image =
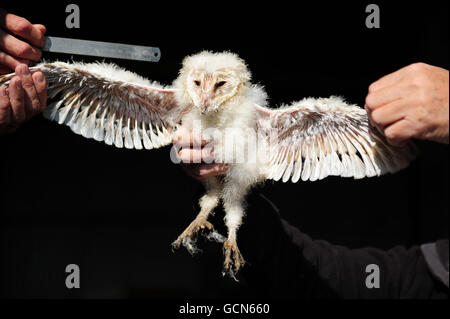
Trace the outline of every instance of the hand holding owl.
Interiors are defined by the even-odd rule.
[[[448,144],[449,140],[449,74],[447,70],[422,63],[415,63],[388,75],[373,83],[369,88],[369,93],[366,99],[366,105],[371,121],[392,145],[401,145],[411,138],[428,140]]]

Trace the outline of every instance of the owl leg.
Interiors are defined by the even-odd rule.
[[[209,179],[205,183],[206,193],[201,197],[199,202],[201,209],[198,215],[176,240],[172,244],[172,248],[178,249],[181,244],[192,254],[197,252],[195,245],[196,234],[200,231],[214,231],[214,227],[207,219],[210,214],[218,204],[220,199],[221,184],[217,178],[214,177]]]
[[[228,229],[228,237],[223,246],[224,256],[224,260],[223,275],[227,274],[236,280],[235,274],[245,265],[245,261],[237,245],[237,230],[242,223],[242,219],[245,214],[244,207],[244,196],[241,194],[237,194],[233,192],[238,199],[229,199],[231,198],[224,199],[225,219],[225,223]]]

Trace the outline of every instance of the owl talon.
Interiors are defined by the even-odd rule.
[[[226,240],[223,246],[225,258],[224,261],[223,275],[227,274],[234,279],[238,281],[235,276],[241,268],[245,265],[245,261],[242,255],[239,250],[239,249],[235,240]]]
[[[209,231],[214,231],[214,226],[204,218],[196,218],[183,232],[172,244],[172,249],[178,249],[182,245],[187,248],[189,252],[193,254],[198,251],[194,246],[195,241],[197,233],[206,229]]]

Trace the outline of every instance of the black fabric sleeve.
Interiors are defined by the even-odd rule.
[[[448,298],[448,289],[432,278],[420,249],[417,245],[410,248],[396,247],[386,251],[374,248],[351,249],[319,240],[314,240],[281,218],[276,208],[265,196],[255,191],[249,198],[249,210],[246,220],[239,233],[241,250],[248,263],[242,274],[258,296],[280,298],[444,298]],[[366,272],[366,267],[371,264],[377,265],[380,275],[379,288],[367,288],[366,279],[373,272]]]

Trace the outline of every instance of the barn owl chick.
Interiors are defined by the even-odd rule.
[[[203,137],[214,146],[214,158],[219,162],[227,163],[228,169],[224,176],[207,178],[204,182],[206,193],[199,199],[200,211],[194,220],[171,245],[176,248],[183,245],[193,253],[196,234],[201,230],[213,231],[214,227],[207,218],[222,200],[225,213],[224,218],[228,233],[223,245],[225,258],[224,263],[224,273],[234,276],[245,263],[237,244],[237,233],[245,213],[245,198],[250,189],[257,184],[269,179],[295,182],[320,180],[328,176],[361,178],[393,173],[407,166],[417,153],[414,145],[410,143],[402,147],[392,147],[370,124],[365,110],[355,105],[349,105],[340,98],[308,98],[277,109],[266,107],[266,94],[261,86],[251,84],[251,75],[244,61],[234,54],[226,52],[222,53],[202,52],[185,58],[178,77],[170,87],[164,87],[113,65],[97,63],[91,64],[54,62],[40,64],[31,70],[41,70],[46,75],[49,99],[55,100],[45,111],[44,116],[61,124],[67,125],[76,133],[120,148],[149,149],[161,147],[172,143],[174,132],[181,126],[193,131],[200,129]],[[7,86],[13,74],[0,77],[0,85]]]

